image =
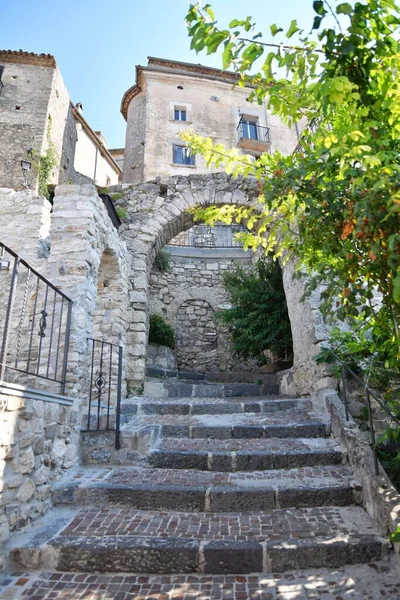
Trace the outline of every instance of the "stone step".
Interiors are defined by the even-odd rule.
[[[54,503],[58,505],[102,506],[127,507],[145,510],[186,510],[195,512],[260,511],[281,508],[324,506],[332,505],[345,506],[361,502],[361,488],[347,465],[308,467],[268,471],[231,473],[173,469],[157,469],[145,467],[100,468],[83,469],[73,476],[54,486],[52,496]]]
[[[137,431],[143,428],[158,428],[159,437],[232,439],[251,438],[286,438],[325,437],[330,434],[329,422],[310,410],[293,409],[274,413],[265,413],[255,414],[251,413],[219,414],[212,415],[206,414],[184,415],[169,414],[161,415],[132,415],[122,429],[125,436],[131,431]]]
[[[144,386],[144,396],[154,398],[166,398],[170,397],[175,398],[191,398],[195,397],[206,398],[236,397],[245,396],[256,396],[275,395],[279,394],[279,385],[276,383],[224,383],[177,381],[170,379],[146,379]]]
[[[171,512],[152,512],[128,509],[116,509],[98,508],[76,511],[70,517],[59,520],[60,529],[54,534],[54,526],[49,529],[49,521],[57,522],[57,513],[46,520],[46,527],[20,546],[17,542],[10,553],[14,568],[53,569],[61,571],[157,573],[162,574],[183,573],[234,574],[283,572],[292,569],[324,567],[335,568],[348,564],[367,563],[384,558],[388,553],[390,544],[376,533],[371,521],[363,509],[356,507],[331,507],[326,508],[307,508],[296,510],[273,510],[262,513],[240,514],[222,514]]]
[[[253,413],[274,413],[289,410],[312,410],[312,405],[310,400],[306,398],[285,398],[277,397],[266,400],[256,397],[252,398],[230,400],[222,399],[214,399],[210,401],[206,399],[169,399],[156,401],[149,399],[135,399],[123,401],[121,405],[121,415],[124,422],[128,421],[130,417],[136,415],[140,416],[145,415],[164,415],[168,414],[181,415],[230,414]]]
[[[209,471],[244,471],[278,469],[322,465],[332,465],[345,463],[347,459],[338,443],[334,440],[321,438],[301,439],[242,439],[238,440],[188,439],[171,438],[162,440],[151,452],[148,458],[148,465],[159,468],[211,470]]]
[[[272,373],[234,371],[232,372],[210,372],[202,373],[191,371],[181,371],[174,369],[169,369],[162,367],[151,366],[146,368],[146,376],[151,379],[167,378],[171,378],[193,383],[201,381],[206,381],[209,383],[262,383],[277,384],[277,375]]]

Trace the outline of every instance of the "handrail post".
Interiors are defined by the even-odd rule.
[[[375,433],[371,403],[369,388],[365,387],[366,394],[368,413],[369,424],[370,430],[372,447],[373,451],[374,461],[375,474],[379,476],[379,465],[377,455]]]
[[[346,376],[345,369],[343,365],[341,365],[341,368],[342,390],[344,400],[345,410],[346,421],[349,421],[348,399],[347,395],[346,382]]]
[[[120,423],[121,407],[122,385],[122,374],[123,352],[123,348],[120,346],[118,350],[118,385],[117,394],[116,417],[116,428],[115,447],[118,451],[120,448]]]
[[[0,372],[0,380],[4,380],[5,377],[8,345],[10,333],[10,325],[13,308],[14,297],[16,292],[16,288],[18,276],[18,271],[20,263],[19,257],[15,256],[13,270],[11,279],[10,288],[5,321],[2,345],[1,349],[0,360],[1,371]]]

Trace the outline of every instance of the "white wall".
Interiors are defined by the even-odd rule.
[[[77,121],[77,140],[75,152],[74,167],[76,171],[94,180],[95,184],[101,186],[114,185],[118,184],[118,174],[111,166],[106,159],[102,156],[100,151],[84,130],[81,124]],[[111,180],[107,183],[107,177]]]

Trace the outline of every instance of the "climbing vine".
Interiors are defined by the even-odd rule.
[[[49,184],[53,168],[55,167],[57,163],[55,149],[51,136],[52,124],[52,119],[50,114],[48,118],[47,137],[47,141],[48,145],[46,150],[42,155],[35,151],[31,151],[31,155],[33,160],[33,165],[37,172],[38,176],[38,194],[49,199],[50,195]]]

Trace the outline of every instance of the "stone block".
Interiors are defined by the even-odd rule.
[[[28,478],[23,482],[23,483],[18,491],[16,498],[22,503],[25,503],[29,501],[33,495],[35,491],[35,486],[32,480]]]
[[[233,541],[216,540],[207,543],[204,548],[204,560],[205,558],[204,572],[208,574],[235,574],[258,573],[263,571],[263,549],[260,543],[252,542],[237,542]]]
[[[19,453],[19,469],[22,474],[28,474],[33,470],[35,462],[35,458],[33,450],[31,446],[24,450]]]

